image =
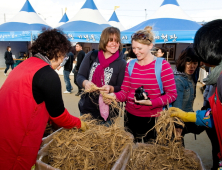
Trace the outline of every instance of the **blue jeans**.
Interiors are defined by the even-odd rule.
[[[14,63],[12,64],[7,64],[6,63],[6,68],[4,72],[4,73],[8,73],[7,72],[10,66],[11,65],[11,68],[13,71],[14,67]]]
[[[69,77],[70,73],[69,71],[63,70],[64,79],[66,86],[66,90],[70,92],[71,92],[72,87],[70,81]]]

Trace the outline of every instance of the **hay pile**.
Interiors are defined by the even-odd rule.
[[[177,136],[175,127],[174,122],[180,125],[184,125],[178,118],[174,118],[170,117],[170,113],[167,111],[162,111],[160,116],[157,120],[155,127],[157,133],[157,137],[154,143],[150,144],[137,144],[137,146],[134,150],[128,163],[127,168],[129,170],[136,170],[140,169],[147,170],[161,170],[168,169],[166,170],[185,169],[183,170],[190,169],[200,169],[200,162],[198,162],[198,159],[195,154],[191,151],[186,151],[182,145],[181,138]]]
[[[53,141],[50,145],[49,154],[49,164],[55,168],[58,168],[62,170],[92,170],[90,169],[99,170],[106,170],[111,169],[114,164],[117,160],[125,147],[133,144],[133,139],[131,135],[124,130],[124,128],[119,126],[118,118],[111,126],[100,125],[98,120],[92,120],[89,115],[85,115],[80,118],[84,121],[88,123],[89,127],[87,131],[83,132],[75,128],[68,130],[64,129],[60,132],[59,132],[54,136]]]
[[[92,84],[90,89],[86,90],[84,88],[84,93],[82,95],[86,94],[87,93],[94,95],[98,95],[101,94],[103,98],[104,102],[105,100],[109,100],[110,103],[111,101],[110,106],[112,111],[111,111],[112,113],[115,109],[119,110],[121,109],[118,103],[114,97],[109,95],[103,92],[98,91],[103,89],[98,87],[94,84]],[[90,100],[93,102],[93,99]],[[95,103],[96,105],[98,104],[96,103]],[[89,96],[90,98],[90,95]]]

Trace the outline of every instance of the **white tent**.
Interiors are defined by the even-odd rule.
[[[100,32],[105,28],[110,26],[106,20],[103,17],[97,8],[93,0],[86,0],[85,4],[82,7],[78,12],[70,21],[65,24],[59,27],[64,31],[70,31],[95,32]]]
[[[114,11],[110,19],[109,20],[109,24],[113,26],[114,27],[116,27],[120,29],[120,31],[126,30],[125,29],[120,22],[117,16],[115,11]]]
[[[67,12],[65,12],[62,18],[59,22],[58,26],[56,27],[58,27],[64,24],[69,21],[69,19],[66,13]]]
[[[17,15],[16,15],[11,19],[7,22],[0,25],[0,32],[7,31],[34,31],[32,30],[38,31],[42,30],[43,27],[49,27],[47,23],[43,20],[41,18],[35,11],[32,6],[28,0],[26,0],[25,4],[24,5]]]

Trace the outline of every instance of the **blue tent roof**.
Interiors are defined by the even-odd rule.
[[[159,9],[147,20],[125,31],[131,31],[133,32],[144,29],[147,26],[152,26],[154,31],[165,31],[178,30],[176,31],[183,30],[196,30],[200,28],[202,26],[196,22],[192,21],[188,15],[184,13],[184,12],[179,6],[179,5],[176,0],[164,0]],[[172,4],[169,6],[167,5]]]
[[[33,8],[28,0],[27,0],[22,8],[19,13],[7,22],[0,25],[0,32],[3,31],[27,31],[38,30],[42,30],[43,27],[49,27],[45,21],[40,18]]]
[[[84,5],[83,5],[81,9],[88,8],[90,9],[97,10],[97,8],[93,0],[87,0]]]
[[[65,13],[59,23],[64,22],[65,23],[69,21],[69,19],[66,13]]]
[[[27,0],[23,7],[20,11],[32,12],[36,12],[35,11],[28,0]]]
[[[119,20],[117,16],[115,11],[114,11],[110,19],[108,20],[110,21],[114,21],[119,22]]]
[[[144,29],[147,26],[152,26],[154,31],[162,31],[183,30],[183,31],[188,30],[198,30],[201,26],[197,23],[189,20],[185,20],[173,18],[160,18],[156,19],[151,19],[143,22],[125,31],[131,31],[133,32]]]
[[[165,5],[170,4],[178,6],[180,5],[178,4],[177,0],[164,0],[164,1],[161,5],[161,6]]]
[[[58,27],[64,31],[75,31],[96,32],[100,32],[105,28],[110,26],[100,13],[95,4],[93,0],[86,0],[85,4],[83,6],[79,11],[74,17],[70,19],[70,21]]]
[[[163,2],[157,11],[147,20],[125,31],[124,35],[128,37],[128,33],[133,33],[139,30],[143,30],[146,26],[152,26],[153,30],[155,34],[155,39],[156,43],[170,43],[181,42],[192,43],[196,32],[201,26],[201,25],[196,22],[192,21],[190,17],[181,9],[177,1],[175,0],[164,0]]]

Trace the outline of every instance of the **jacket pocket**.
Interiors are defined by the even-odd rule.
[[[190,98],[190,91],[191,91],[189,87],[188,87],[184,89],[184,98],[183,96],[184,100],[184,101],[188,101]]]

